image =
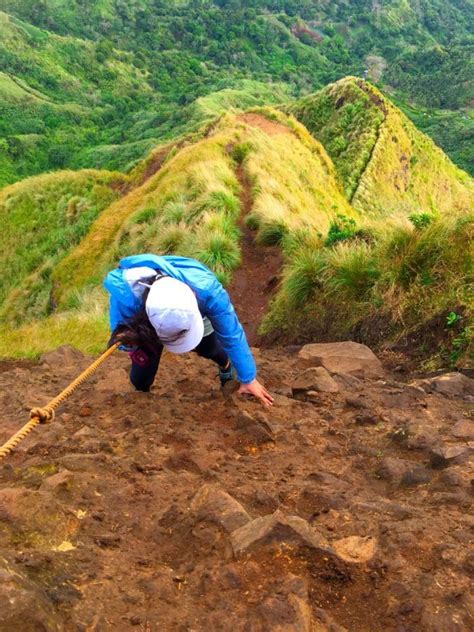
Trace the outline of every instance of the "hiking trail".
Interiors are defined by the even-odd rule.
[[[262,380],[275,394],[275,406],[267,411],[255,402],[235,396],[225,399],[219,389],[213,365],[199,357],[165,355],[152,393],[133,392],[128,381],[128,357],[118,353],[59,409],[55,420],[36,429],[0,466],[0,631],[5,632],[139,630],[157,632],[219,631],[296,632],[466,631],[473,628],[472,479],[473,425],[467,410],[473,382],[459,374],[407,384],[385,373],[371,353],[350,345],[338,352],[338,373],[327,357],[322,366],[313,366],[320,351],[255,350]],[[69,347],[46,354],[39,363],[5,361],[0,365],[1,443],[22,424],[30,407],[44,404],[90,363],[90,359]]]

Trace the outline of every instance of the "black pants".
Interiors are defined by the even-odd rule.
[[[146,392],[149,391],[155,379],[156,374],[158,370],[163,349],[162,345],[156,352],[152,354],[148,351],[146,352],[149,357],[149,362],[144,366],[132,362],[130,374],[130,380],[137,390]],[[211,360],[224,369],[228,364],[229,359],[214,331],[212,333],[204,337],[200,343],[193,351],[200,356]]]

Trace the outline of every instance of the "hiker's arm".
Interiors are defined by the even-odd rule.
[[[227,292],[217,280],[211,297],[206,304],[206,314],[211,322],[218,338],[229,357],[237,373],[237,377],[242,384],[248,384],[252,382],[256,379],[257,372],[255,360],[248,344],[245,333],[242,326],[239,321],[234,308]]]

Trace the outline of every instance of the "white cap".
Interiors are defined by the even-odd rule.
[[[166,276],[158,279],[151,288],[146,301],[146,311],[149,319],[156,331],[159,339],[168,350],[174,353],[185,353],[196,348],[203,338],[204,329],[203,318],[199,310],[196,296],[190,287],[184,283],[171,277]]]

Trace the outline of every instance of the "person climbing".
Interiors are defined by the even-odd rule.
[[[118,268],[108,273],[104,285],[110,294],[110,322],[112,334],[109,344],[120,343],[122,348],[128,351],[132,361],[130,380],[137,390],[146,392],[150,390],[158,370],[163,349],[179,354],[193,351],[202,357],[212,360],[218,365],[221,387],[234,378],[234,369],[240,384],[239,393],[252,395],[268,406],[272,405],[273,397],[257,379],[256,363],[243,330],[227,292],[215,276],[206,266],[194,259],[172,255],[166,256],[144,254],[129,256],[121,260]]]

